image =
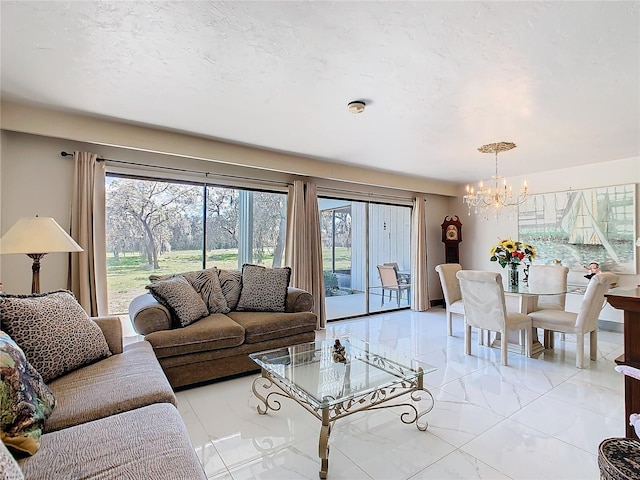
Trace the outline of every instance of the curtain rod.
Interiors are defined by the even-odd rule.
[[[329,194],[330,192],[334,192],[337,194],[356,194],[356,196],[360,196],[367,197],[374,200],[377,199],[385,199],[399,201],[404,201],[411,202],[415,196],[414,194],[410,197],[381,193],[375,193],[363,191],[353,190],[347,190],[339,188],[333,187],[324,187],[318,186],[318,190],[325,194]]]
[[[217,177],[230,178],[244,180],[256,180],[260,182],[269,183],[276,185],[291,185],[291,182],[260,179],[248,179],[245,177],[233,175],[205,172],[158,165],[154,165],[121,160],[108,159],[98,157],[97,161],[144,167],[167,170],[185,173],[204,174],[208,179],[210,174],[213,178]],[[391,200],[411,201],[411,198],[380,193],[376,194],[360,191],[355,194],[366,196],[370,198],[385,198]],[[349,190],[333,187],[324,187],[318,186],[319,190],[326,192],[334,192],[338,194],[353,194],[354,190]],[[72,156],[75,154],[63,151],[59,154],[63,157]]]
[[[129,161],[100,158],[95,159],[100,162],[106,162],[141,167],[145,167],[155,169],[161,169],[178,172],[205,175],[206,178],[214,178],[218,177],[229,178],[244,180],[255,180],[260,182],[269,183],[276,185],[290,185],[290,182],[265,179],[248,178],[242,176],[218,173],[214,173],[203,171],[185,169],[176,167],[172,167],[160,165],[155,165]],[[59,154],[63,157],[69,156],[73,158],[74,154],[63,151]]]

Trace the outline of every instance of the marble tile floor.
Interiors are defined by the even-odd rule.
[[[545,351],[532,358],[510,352],[507,367],[500,365],[500,350],[472,343],[472,356],[465,356],[462,319],[454,315],[454,337],[447,337],[444,310],[437,307],[427,312],[399,311],[331,323],[317,336],[330,338],[347,335],[381,343],[436,366],[437,370],[423,378],[436,399],[435,408],[427,415],[429,426],[425,433],[400,421],[401,409],[385,409],[355,414],[335,422],[331,433],[328,480],[374,479],[378,480],[461,479],[598,479],[597,447],[604,438],[624,435],[625,422],[623,376],[614,371],[614,359],[623,352],[621,333],[599,332],[598,359],[582,370],[575,368],[575,337],[568,335],[563,342],[557,336],[555,349]],[[258,403],[251,391],[254,374],[177,392],[179,410],[186,424],[193,444],[209,479],[223,480],[266,479],[318,479],[320,464],[317,453],[320,422],[292,400],[284,399],[280,411],[259,415],[255,409]]]

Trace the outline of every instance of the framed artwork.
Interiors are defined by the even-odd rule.
[[[635,224],[636,212],[636,184],[629,184],[578,190],[532,195],[518,209],[518,240],[530,244],[537,248],[536,263],[545,264],[561,263],[571,269],[580,269],[591,262],[598,262],[602,271],[624,274],[636,274]]]

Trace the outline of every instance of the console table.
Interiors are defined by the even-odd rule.
[[[628,365],[636,368],[640,368],[640,288],[625,290],[616,290],[611,293],[605,294],[606,299],[613,307],[624,311],[624,353],[615,360],[617,364]],[[640,381],[625,374],[625,415],[626,437],[631,438],[636,438],[635,434],[634,427],[630,425],[628,420],[631,413],[640,413]]]

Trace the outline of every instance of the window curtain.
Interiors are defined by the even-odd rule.
[[[411,307],[413,310],[422,311],[428,310],[430,305],[428,294],[427,267],[427,243],[426,220],[426,198],[419,196],[414,199],[412,215],[412,237],[411,242],[412,248],[411,252],[412,276],[411,274],[413,295]]]
[[[105,220],[105,163],[97,161],[97,154],[77,151],[74,154],[74,180],[71,219],[71,235],[85,251],[71,254],[71,263],[69,271],[69,288],[74,294],[78,301],[90,316],[99,316],[108,314],[106,275],[106,243]]]
[[[286,264],[291,267],[291,286],[306,290],[312,294],[314,299],[314,312],[317,316],[318,320],[317,328],[324,328],[326,324],[322,255],[320,226],[317,195],[317,188],[314,183],[297,180],[289,187],[287,214],[286,253]]]

